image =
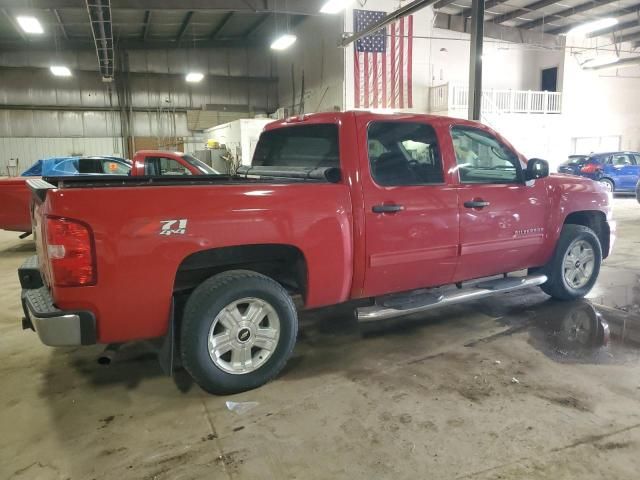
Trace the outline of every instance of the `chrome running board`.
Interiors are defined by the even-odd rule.
[[[520,277],[506,277],[478,282],[466,287],[448,292],[441,292],[437,289],[395,294],[377,298],[375,305],[356,308],[358,322],[366,322],[387,319],[421,312],[440,307],[478,299],[501,293],[509,292],[529,287],[541,285],[547,281],[547,276],[542,274],[537,274]]]

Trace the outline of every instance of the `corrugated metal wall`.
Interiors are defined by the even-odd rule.
[[[95,52],[5,52],[0,53],[0,175],[5,173],[9,158],[18,158],[25,168],[39,158],[73,153],[94,154],[121,153],[123,149],[120,112],[114,84],[103,84],[96,70]],[[144,137],[194,137],[194,131],[277,108],[277,78],[272,76],[273,63],[270,55],[262,50],[242,48],[223,48],[210,50],[156,50],[127,52],[130,73],[126,76],[131,94],[131,116],[130,135]],[[48,69],[53,57],[56,63],[69,65],[74,76],[66,78],[52,76]],[[205,80],[197,84],[186,84],[183,76],[190,71],[199,71],[206,74]],[[185,149],[201,148],[202,143],[198,139],[185,143]]]
[[[53,138],[31,137],[0,137],[0,176],[18,173],[22,172],[38,159],[53,156],[63,156],[75,154],[86,155],[104,155],[109,154],[122,155],[122,143],[121,138],[97,137],[67,137]],[[17,171],[6,170],[12,159],[19,159]]]

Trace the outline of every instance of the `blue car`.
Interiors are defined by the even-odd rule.
[[[610,192],[626,192],[633,193],[640,179],[640,152],[620,151],[622,152],[614,152],[593,154],[586,156],[571,156],[568,161],[559,166],[558,171],[562,173],[577,175],[593,179],[602,183]]]
[[[20,176],[65,176],[88,175],[104,174],[115,175],[127,175],[131,169],[131,161],[123,158],[111,156],[96,156],[86,157],[70,156],[68,157],[53,157],[36,161],[33,165],[23,172]]]

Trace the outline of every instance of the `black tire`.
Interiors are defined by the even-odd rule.
[[[585,296],[593,287],[597,279],[599,273],[602,260],[602,248],[599,240],[593,231],[587,227],[580,225],[566,224],[563,228],[557,244],[553,257],[546,266],[541,269],[541,273],[546,274],[548,278],[547,282],[541,285],[541,289],[550,296],[560,300],[571,300]],[[574,288],[568,284],[565,279],[563,261],[567,252],[574,242],[579,240],[583,240],[589,244],[593,250],[594,258],[594,263],[591,275],[587,283],[583,286],[579,288]]]
[[[271,278],[255,272],[242,270],[235,270],[222,273],[209,278],[196,288],[190,296],[185,306],[181,329],[181,354],[184,367],[198,384],[206,391],[213,394],[232,394],[259,387],[274,378],[284,367],[293,350],[296,340],[298,324],[296,309],[291,298],[282,286]],[[254,370],[247,373],[228,373],[215,364],[209,353],[208,341],[210,330],[219,313],[233,302],[247,297],[251,297],[267,302],[275,311],[279,319],[279,337],[275,348],[266,361]]]
[[[640,181],[639,181],[636,187],[636,198],[639,204],[640,202]]]
[[[604,185],[607,190],[608,191],[612,193],[615,191],[615,184],[612,179],[607,178],[604,178],[597,180]]]

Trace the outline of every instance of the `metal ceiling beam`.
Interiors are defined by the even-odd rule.
[[[263,47],[268,50],[268,47],[262,39],[247,39],[243,37],[221,37],[214,40],[210,39],[195,39],[193,43],[189,42],[189,48],[242,48],[251,47],[258,48]],[[118,50],[145,50],[172,49],[179,48],[173,40],[120,40],[118,43]],[[0,41],[0,51],[51,51],[53,47],[50,40],[46,39],[26,42],[20,40],[10,41]],[[95,50],[95,43],[89,38],[83,40],[72,38],[69,40],[60,40],[56,45],[59,51],[66,50],[72,51]]]
[[[222,30],[227,24],[234,14],[234,12],[228,12],[222,19],[215,27],[211,32],[209,36],[210,39],[214,39],[217,38]]]
[[[207,79],[211,81],[221,81],[225,80],[242,81],[253,81],[261,83],[275,83],[279,80],[277,76],[256,75],[231,75],[207,74]],[[151,72],[129,71],[128,76],[132,79],[143,80],[149,77],[161,78],[167,80],[184,78],[184,73],[163,73]],[[41,66],[18,67],[12,66],[0,65],[0,73],[22,73],[27,72],[31,74],[36,74],[40,72],[48,70],[49,67]],[[71,66],[75,74],[84,75],[89,75],[95,79],[95,70],[91,70],[75,66]]]
[[[558,0],[540,0],[533,3],[506,13],[495,17],[490,20],[490,22],[498,24],[506,22],[515,19],[532,11],[538,10],[557,3]]]
[[[363,31],[353,33],[342,38],[340,45],[344,47],[361,38],[369,35],[385,27],[389,24],[412,13],[435,3],[436,3],[436,0],[415,0],[410,3],[390,13]]]
[[[623,35],[616,38],[616,42],[619,43],[630,42],[640,40],[640,32],[636,32],[624,35]]]
[[[640,4],[632,6],[623,8],[604,14],[600,15],[599,18],[613,17],[615,18],[632,14],[636,14],[640,13]],[[547,30],[547,33],[554,34],[562,34],[566,33],[572,29],[585,23],[583,19],[582,21],[573,22],[567,25]]]
[[[192,11],[188,11],[185,15],[179,30],[176,36],[175,40],[176,42],[180,42],[184,36],[189,26],[192,17],[194,12]]]
[[[27,37],[23,31],[17,23],[14,18],[7,10],[3,8],[1,10],[3,14],[23,41],[27,41]]]
[[[299,15],[320,15],[319,10],[326,0],[221,0],[111,0],[111,9],[152,10],[202,10],[243,13],[285,13]],[[0,8],[19,9],[46,9],[85,8],[84,0],[30,0],[26,2],[22,0],[0,0]]]
[[[99,69],[102,76],[103,80],[109,81],[113,79],[114,69],[114,49],[112,28],[111,21],[111,9],[110,0],[86,0],[86,6],[88,13],[98,59]]]
[[[588,38],[592,38],[619,32],[623,30],[632,28],[640,26],[640,19],[636,18],[636,19],[629,21],[619,23],[610,27],[598,30],[594,32],[589,33],[585,36]]]
[[[485,12],[490,9],[501,4],[508,2],[510,0],[490,0],[486,2],[485,3]],[[472,10],[471,8],[469,8],[462,10],[462,12],[458,15],[460,15],[466,18],[471,16]]]
[[[596,66],[592,67],[583,67],[583,69],[588,70],[601,70],[620,67],[640,64],[640,56],[631,57],[623,58],[612,64]]]
[[[145,13],[142,34],[142,41],[146,41],[148,36],[151,18],[151,12],[152,11],[148,10]]]
[[[271,16],[270,12],[262,15],[259,19],[250,26],[248,30],[245,31],[244,35],[245,37],[249,37],[253,35]]]
[[[518,25],[518,28],[529,29],[537,27],[554,20],[561,20],[568,17],[591,10],[594,8],[617,2],[619,0],[591,0],[589,2],[554,13],[535,20]]]
[[[69,37],[64,24],[61,18],[59,11],[56,9],[54,9],[53,12],[56,18],[59,27],[61,31],[64,38],[68,40]]]
[[[438,10],[447,6],[455,2],[457,0],[438,0],[433,6],[434,10]]]

